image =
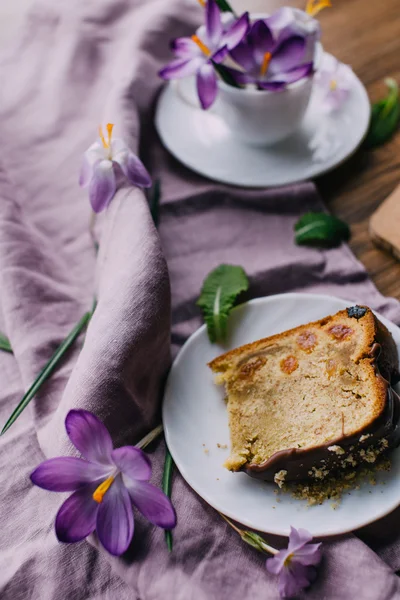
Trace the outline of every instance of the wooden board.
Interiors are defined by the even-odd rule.
[[[370,234],[373,241],[379,246],[390,252],[400,261],[400,184],[372,215],[369,224]]]

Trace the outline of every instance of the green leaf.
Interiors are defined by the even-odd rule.
[[[207,276],[203,284],[200,297],[196,303],[202,310],[205,322],[207,326],[208,335],[211,342],[222,341],[226,338],[228,318],[237,298],[240,293],[248,290],[249,282],[245,272],[242,267],[230,265],[220,265]]]
[[[221,12],[230,12],[234,14],[235,14],[234,11],[230,5],[226,0],[216,0],[216,4],[217,4]]]
[[[171,499],[172,481],[172,476],[173,472],[174,464],[172,457],[167,447],[166,448],[165,461],[162,482],[162,488],[165,494]],[[173,547],[172,531],[166,529],[165,534],[165,538],[168,550],[171,552]]]
[[[296,243],[300,245],[316,245],[333,246],[337,245],[342,241],[348,241],[350,238],[350,230],[347,224],[339,219],[333,216],[323,212],[310,212],[303,215],[294,226]]]
[[[10,342],[6,336],[2,333],[0,331],[0,350],[11,353],[13,352]]]
[[[233,86],[231,87],[241,88],[241,87],[236,81],[233,76],[227,68],[213,61],[211,61],[213,65],[214,68],[219,75],[222,80],[223,81],[228,85]]]
[[[394,79],[389,78],[384,81],[388,87],[388,92],[387,96],[371,106],[371,116],[369,128],[366,138],[365,143],[368,148],[372,148],[381,145],[390,139],[397,129],[400,118],[399,86]]]
[[[51,358],[37,377],[32,385],[23,397],[5,424],[0,434],[3,435],[12,425],[23,411],[39,390],[42,385],[51,375],[53,373],[63,357],[73,344],[92,316],[92,312],[87,312],[81,319],[64,340],[57,349]]]
[[[157,228],[159,221],[159,207],[161,195],[161,184],[159,179],[156,179],[151,189],[150,208],[151,214],[155,225]]]

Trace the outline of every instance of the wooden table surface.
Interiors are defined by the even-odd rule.
[[[386,252],[377,248],[371,241],[368,231],[369,218],[374,211],[400,182],[400,130],[392,140],[381,147],[370,151],[360,149],[353,158],[330,173],[317,179],[316,183],[320,193],[332,213],[346,221],[351,226],[352,236],[350,245],[357,258],[362,262],[381,293],[400,299],[400,264]],[[322,29],[322,43],[325,49],[343,62],[349,64],[366,87],[372,102],[386,94],[386,87],[382,80],[390,75],[400,81],[400,0],[332,0],[332,7],[322,10],[318,16]],[[248,10],[254,12],[270,12],[283,4],[305,8],[306,0],[233,0],[232,5],[239,10]]]

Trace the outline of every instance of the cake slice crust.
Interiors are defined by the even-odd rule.
[[[398,400],[392,393],[389,382],[397,373],[397,350],[391,335],[367,307],[354,307],[320,320],[238,348],[213,360],[209,366],[218,376],[218,383],[225,384],[231,440],[231,454],[224,466],[233,471],[245,470],[252,475],[271,480],[282,470],[286,480],[308,478],[313,470],[321,474],[335,464],[348,459],[350,444],[359,443],[360,449],[371,448],[372,436],[393,436],[394,424],[399,415]],[[400,435],[396,427],[396,440]]]

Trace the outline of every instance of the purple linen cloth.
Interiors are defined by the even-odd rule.
[[[83,342],[83,335],[64,362],[11,429],[0,440],[0,596],[2,600],[101,600],[265,600],[278,598],[276,580],[264,570],[264,558],[248,546],[175,474],[173,499],[178,515],[173,554],[167,554],[163,533],[137,515],[135,538],[126,556],[116,559],[97,547],[96,538],[74,545],[60,545],[54,535],[54,517],[64,497],[32,487],[28,475],[44,458],[72,451],[64,432],[64,417],[71,407],[92,410],[108,425],[116,445],[135,442],[158,422],[161,387],[170,362],[171,300],[173,353],[202,322],[195,304],[205,274],[223,261],[243,265],[251,279],[250,297],[289,291],[324,292],[368,304],[400,324],[399,302],[381,297],[346,245],[328,252],[294,246],[292,226],[302,212],[323,207],[312,183],[272,191],[250,191],[213,184],[184,169],[160,147],[152,127],[152,106],[161,84],[155,73],[168,60],[168,39],[190,32],[200,19],[202,10],[191,0],[85,0],[44,0],[33,5],[20,43],[1,59],[2,88],[0,98],[2,150],[0,158],[0,330],[8,334],[15,354],[0,353],[0,419],[3,424],[55,348],[97,297],[98,305]],[[325,559],[317,582],[304,597],[316,600],[387,600],[400,597],[400,584],[394,571],[400,568],[400,547],[395,514],[356,535],[342,536],[325,544]],[[96,134],[97,124],[112,121],[133,149],[140,147],[143,160],[163,186],[158,237],[142,192],[124,187],[95,225],[101,248],[96,258],[89,227],[90,209],[86,193],[76,186],[81,156]],[[154,482],[160,484],[165,447],[161,441],[153,452]]]

